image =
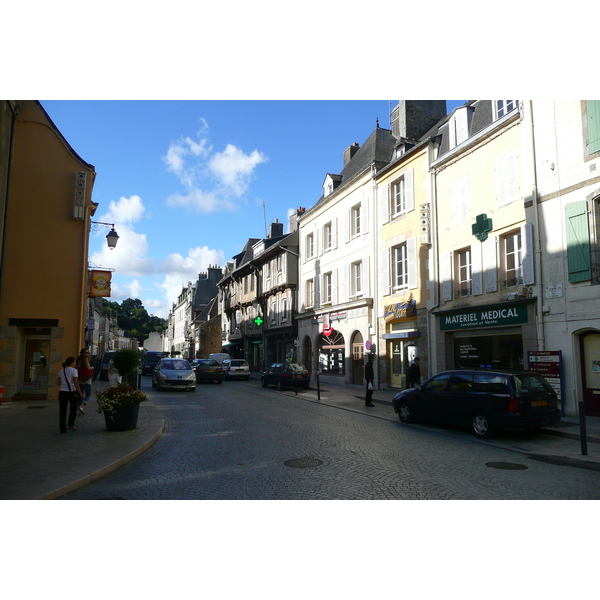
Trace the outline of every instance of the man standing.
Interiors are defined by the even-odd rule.
[[[365,366],[365,377],[367,384],[366,397],[365,402],[365,406],[370,407],[375,407],[371,400],[372,399],[373,391],[374,372],[373,363],[374,355],[369,353],[367,363]]]
[[[407,387],[410,388],[418,386],[421,382],[420,361],[419,357],[415,357],[413,364],[409,368],[407,376]]]

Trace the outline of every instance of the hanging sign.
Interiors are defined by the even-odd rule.
[[[110,289],[110,284],[112,273],[111,271],[97,270],[90,270],[90,280],[89,297],[110,297],[111,287]]]

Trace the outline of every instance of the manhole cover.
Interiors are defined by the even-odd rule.
[[[323,462],[321,460],[310,458],[300,458],[296,459],[291,459],[285,462],[284,464],[289,467],[304,468],[320,466]]]
[[[485,465],[491,468],[507,470],[525,470],[529,468],[525,465],[516,463],[500,462],[490,462]]]

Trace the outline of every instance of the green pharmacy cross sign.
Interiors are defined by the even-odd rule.
[[[472,232],[474,236],[482,242],[486,240],[488,236],[488,232],[492,231],[492,220],[488,218],[486,214],[482,213],[483,214],[477,215],[475,224],[472,225]]]
[[[264,322],[259,315],[254,321],[257,326],[259,326]]]

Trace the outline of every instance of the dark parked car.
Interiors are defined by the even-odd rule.
[[[310,379],[310,374],[304,365],[296,363],[275,363],[266,371],[262,374],[261,379],[262,388],[271,385],[275,385],[279,390],[296,387],[305,389],[309,389]]]
[[[100,380],[108,381],[108,363],[115,353],[114,351],[109,351],[104,354],[102,360],[100,374]]]
[[[210,359],[196,359],[194,362],[194,368],[197,382],[204,381],[215,381],[221,385],[223,381],[223,368],[216,360]]]
[[[160,391],[164,389],[186,389],[192,391],[196,390],[196,378],[189,362],[185,359],[161,358],[152,373],[152,386]]]
[[[166,357],[165,353],[161,352],[153,351],[148,351],[145,355],[142,364],[142,375],[151,374],[161,358]]]
[[[475,435],[481,438],[489,438],[497,429],[534,430],[557,423],[561,420],[558,398],[554,390],[540,374],[531,371],[511,370],[454,370],[439,373],[419,386],[399,393],[393,400],[393,407],[402,422],[408,423],[420,420],[434,422],[445,425],[468,426]]]

